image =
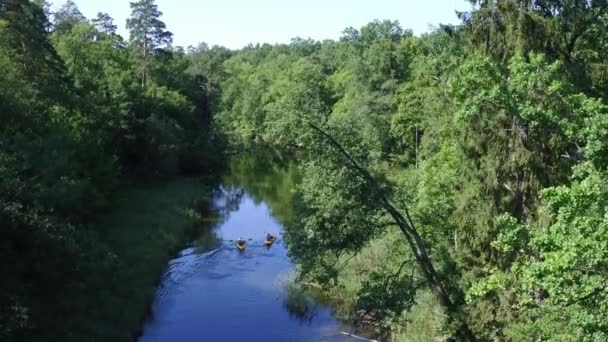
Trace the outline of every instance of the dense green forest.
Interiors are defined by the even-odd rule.
[[[110,15],[101,13],[94,19],[86,19],[71,1],[51,16],[44,1],[0,0],[0,248],[5,259],[0,286],[0,339],[33,340],[46,335],[64,341],[99,335],[99,340],[126,339],[102,314],[83,327],[81,318],[92,309],[77,304],[82,297],[112,298],[120,306],[120,294],[113,297],[103,281],[124,265],[111,246],[97,242],[104,232],[95,222],[113,203],[113,196],[122,185],[183,175],[216,174],[224,145],[268,144],[295,154],[302,181],[294,189],[285,237],[303,283],[322,288],[343,318],[375,330],[378,335],[402,339],[601,341],[608,339],[608,111],[608,1],[548,0],[472,1],[473,11],[460,13],[461,25],[443,26],[417,37],[394,21],[374,21],[359,29],[347,28],[339,40],[316,41],[296,38],[289,44],[249,46],[237,51],[204,44],[186,50],[171,46],[171,37],[153,0],[132,2],[128,41],[119,36]]]
[[[123,201],[118,191],[146,182],[154,183],[178,175],[197,175],[213,173],[217,165],[221,140],[212,128],[206,81],[201,70],[195,69],[183,50],[171,47],[171,35],[160,18],[161,13],[151,0],[134,2],[128,25],[131,35],[128,41],[116,34],[116,26],[109,15],[101,13],[92,21],[84,17],[71,0],[50,17],[48,4],[41,1],[0,0],[0,252],[4,260],[0,270],[0,340],[44,341],[129,340],[140,324],[169,253],[167,245],[175,244],[171,232],[157,233],[150,224],[147,231],[133,237],[136,243],[158,247],[136,259],[130,258],[138,246],[122,246],[119,240],[138,223],[123,224],[99,217]],[[157,197],[162,204],[162,196],[139,191],[125,196],[132,199],[131,208],[149,197]],[[167,213],[174,226],[182,224],[177,213]],[[186,197],[187,187],[180,185],[174,190]],[[159,203],[157,211],[165,211]]]

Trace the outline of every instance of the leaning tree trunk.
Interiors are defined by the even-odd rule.
[[[374,195],[378,198],[382,208],[390,215],[403,234],[419,266],[429,285],[439,298],[443,307],[445,307],[451,318],[458,320],[459,326],[458,336],[459,340],[475,341],[476,339],[464,318],[455,316],[459,313],[458,307],[451,299],[447,290],[443,284],[428,254],[427,249],[414,224],[407,208],[405,208],[405,216],[390,202],[379,182],[346,151],[336,139],[312,123],[307,123],[311,128],[322,136],[341,156],[345,158],[350,167],[356,171],[366,182],[371,189]]]
[[[142,89],[145,89],[146,85],[146,76],[147,60],[148,56],[147,52],[148,48],[147,41],[147,34],[144,34],[143,45],[143,49],[142,53],[143,57],[142,65],[141,78],[141,85]]]

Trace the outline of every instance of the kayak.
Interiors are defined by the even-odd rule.
[[[242,251],[243,250],[246,248],[246,244],[239,244],[237,241],[236,245],[238,249]]]
[[[270,246],[271,245],[276,241],[276,237],[275,236],[271,236],[271,238],[264,241],[264,243],[266,246]]]

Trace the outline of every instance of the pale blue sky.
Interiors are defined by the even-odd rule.
[[[278,0],[157,0],[158,7],[164,14],[162,18],[170,31],[174,33],[174,45],[189,46],[203,41],[211,45],[217,44],[232,48],[240,48],[250,43],[288,43],[292,37],[312,38],[317,40],[330,39],[337,39],[345,28],[350,26],[358,28],[375,19],[383,19],[398,20],[404,28],[410,28],[417,34],[428,32],[431,26],[435,26],[441,23],[458,23],[455,11],[469,9],[468,1],[464,0],[304,0],[297,1]],[[109,13],[119,27],[119,33],[128,39],[125,27],[125,22],[130,13],[129,0],[75,0],[81,11],[89,18],[95,17],[97,12],[101,11]],[[66,0],[52,0],[53,9],[57,9]]]

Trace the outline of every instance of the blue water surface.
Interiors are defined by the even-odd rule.
[[[320,305],[309,315],[303,318],[291,314],[285,304],[284,284],[289,279],[294,267],[287,255],[287,251],[281,239],[282,227],[273,216],[270,207],[263,201],[255,200],[243,190],[237,201],[238,205],[232,209],[223,222],[212,229],[217,240],[211,248],[203,241],[186,248],[170,263],[158,289],[151,316],[145,326],[139,342],[179,341],[183,342],[218,341],[353,341],[339,332],[347,329],[333,317],[330,308]],[[229,191],[223,189],[215,201],[219,209],[227,205]],[[267,232],[278,234],[279,240],[269,248],[262,243]],[[250,240],[244,252],[237,251],[233,240],[242,237]]]

